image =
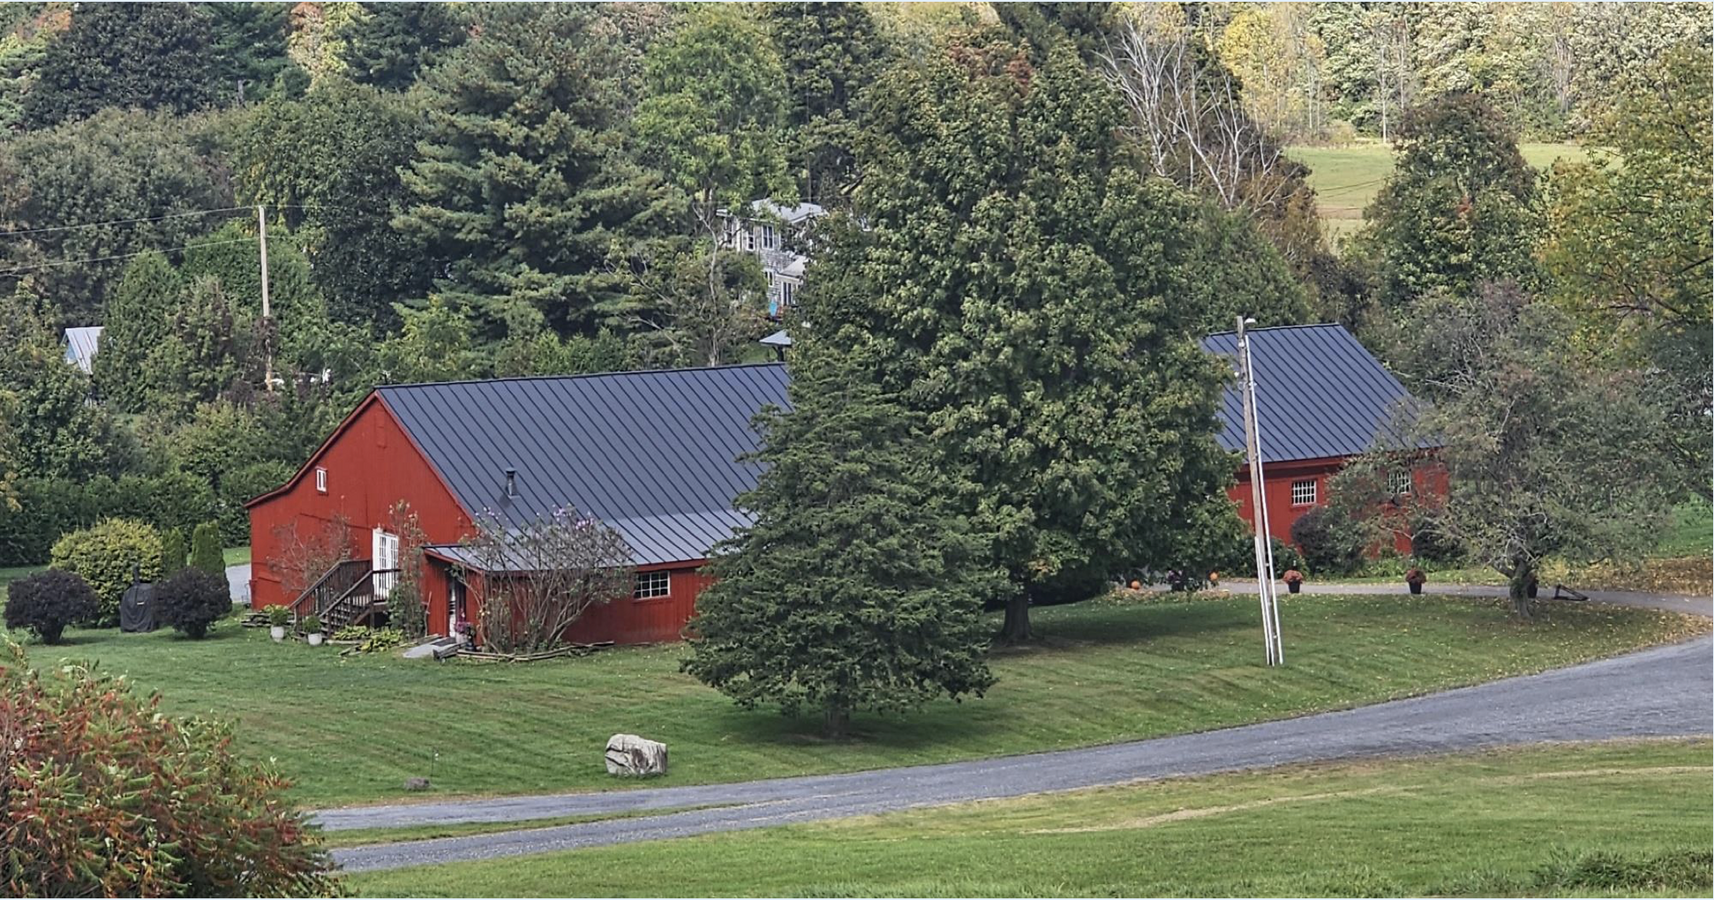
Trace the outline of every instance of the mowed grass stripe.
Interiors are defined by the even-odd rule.
[[[1710,744],[1702,740],[1551,745],[1440,757],[1314,765],[1001,800],[808,825],[351,876],[350,884],[359,894],[442,896],[514,895],[647,896],[1256,896],[1590,894],[1707,896]]]
[[[401,790],[405,778],[432,774],[435,796],[626,788],[605,773],[602,749],[613,732],[635,732],[670,745],[673,771],[650,784],[693,784],[932,763],[1154,737],[1342,708],[1569,664],[1705,631],[1707,621],[1651,611],[1592,606],[1554,607],[1541,622],[1518,623],[1500,601],[1422,597],[1336,597],[1305,594],[1282,601],[1287,666],[1264,668],[1254,598],[1111,598],[1035,611],[1040,645],[996,652],[992,664],[999,681],[985,698],[934,702],[909,716],[858,716],[853,741],[832,744],[818,737],[819,717],[790,719],[767,710],[746,712],[677,671],[682,645],[612,650],[581,658],[522,665],[408,661],[386,654],[340,658],[333,649],[271,643],[265,631],[222,622],[208,641],[189,641],[167,632],[141,636],[77,630],[69,647],[28,647],[37,667],[84,656],[160,695],[166,712],[239,719],[241,744],[252,756],[275,758],[305,805],[322,806],[421,798]]]

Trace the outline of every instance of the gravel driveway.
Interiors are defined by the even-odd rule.
[[[335,850],[334,859],[349,872],[508,856],[762,827],[993,798],[1332,759],[1441,752],[1535,742],[1704,735],[1714,732],[1714,643],[1704,638],[1544,673],[1349,710],[1202,733],[1075,750],[938,765],[744,783],[330,810],[315,817],[328,830],[462,822],[507,822],[550,817],[725,804],[719,808],[499,833]]]

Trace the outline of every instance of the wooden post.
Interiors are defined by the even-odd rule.
[[[1268,666],[1277,665],[1284,661],[1278,632],[1277,605],[1272,568],[1271,539],[1266,519],[1267,514],[1261,460],[1260,441],[1254,387],[1254,376],[1246,331],[1247,320],[1240,314],[1237,318],[1237,345],[1240,370],[1240,389],[1243,399],[1246,460],[1251,488],[1257,580],[1264,629],[1265,653]]]
[[[256,208],[258,217],[262,328],[265,371],[265,387],[268,392],[273,392],[272,349],[273,343],[270,328],[271,311],[269,289],[269,269],[267,251],[265,209],[264,205],[258,204]]]

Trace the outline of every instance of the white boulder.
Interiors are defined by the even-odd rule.
[[[615,734],[607,741],[605,756],[608,774],[626,776],[649,776],[666,774],[668,766],[668,750],[667,745],[632,734]]]

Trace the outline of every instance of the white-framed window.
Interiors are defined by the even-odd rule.
[[[743,249],[748,252],[753,252],[756,248],[755,229],[746,228],[744,231],[744,245]]]
[[[761,226],[762,228],[762,245],[764,249],[770,250],[777,249],[778,245],[777,235],[774,226],[770,224],[765,224]]]
[[[797,285],[795,281],[788,279],[782,279],[781,286],[782,286],[781,303],[782,307],[789,308],[795,305],[795,297]]]
[[[670,594],[670,572],[662,570],[636,573],[632,599],[637,600],[665,597]]]
[[[373,570],[378,573],[387,570],[397,570],[399,566],[399,536],[385,531],[380,527],[373,529],[372,555],[371,562]],[[372,576],[374,593],[377,598],[386,598],[397,578],[396,571]]]
[[[1404,470],[1396,470],[1389,472],[1388,479],[1389,491],[1395,495],[1405,495],[1410,493],[1412,488],[1412,473],[1408,469]]]
[[[1317,500],[1317,481],[1313,479],[1293,481],[1291,485],[1291,499],[1294,506],[1314,505]]]
[[[327,470],[322,467],[317,467],[314,471],[316,492],[324,494],[327,493]]]

